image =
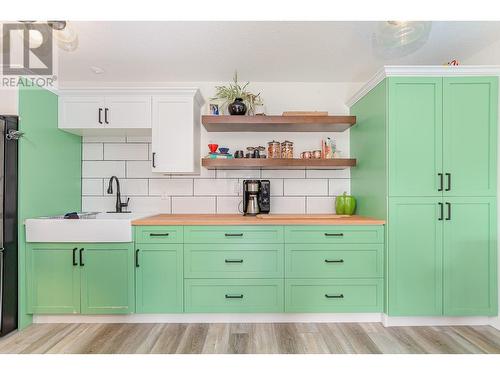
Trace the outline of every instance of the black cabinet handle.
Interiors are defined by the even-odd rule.
[[[243,233],[225,233],[225,237],[242,237],[243,235]]]
[[[108,119],[108,113],[109,109],[107,108],[105,108],[104,119],[105,117],[104,122],[107,124],[109,124]]]
[[[328,298],[344,298],[344,295],[342,294],[325,294],[325,297]]]
[[[443,191],[443,186],[444,182],[443,173],[438,173],[439,180],[440,182],[439,181],[439,186],[438,191]]]
[[[78,264],[76,260],[76,252],[78,248],[74,247],[76,248],[73,248],[72,253],[72,264],[73,266],[77,266]]]
[[[156,168],[155,160],[156,152],[153,152],[152,155],[152,167],[155,168]]]
[[[445,190],[446,191],[450,191],[451,189],[451,174],[449,173],[444,174],[446,175],[447,179],[447,186]]]
[[[324,233],[325,236],[328,236],[341,237],[345,234],[341,233]]]
[[[446,201],[447,209],[447,216],[445,220],[451,220],[451,203],[447,202]]]
[[[84,266],[85,265],[83,261],[83,254],[84,248],[80,248],[79,253],[79,264],[80,266]]]
[[[439,221],[443,220],[444,214],[444,206],[442,202],[439,202],[438,204],[440,208],[440,215],[438,219]]]
[[[135,252],[135,267],[139,267],[139,250],[138,248]]]
[[[325,259],[325,261],[324,259],[325,263],[344,263],[344,260],[342,259],[335,260]]]
[[[225,263],[243,263],[243,259],[225,259]]]
[[[102,119],[102,108],[99,108],[98,113],[98,120],[99,124],[103,124]]]
[[[150,233],[150,235],[149,233],[150,237],[164,237],[169,236],[169,233]]]
[[[241,299],[243,298],[243,294],[225,294],[225,298],[228,299]]]

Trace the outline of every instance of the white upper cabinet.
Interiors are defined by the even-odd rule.
[[[94,92],[86,93],[87,95],[68,93],[62,92],[59,98],[59,128],[80,135],[110,135],[115,134],[132,135],[149,134],[151,127],[151,111],[152,95],[135,95],[128,93],[109,95],[102,94],[101,96],[96,95],[99,91]]]
[[[200,172],[200,109],[203,101],[197,90],[184,90],[182,94],[157,96],[153,97],[152,128],[152,171],[163,173],[195,174]]]

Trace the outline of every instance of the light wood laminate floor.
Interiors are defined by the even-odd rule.
[[[308,353],[500,353],[500,331],[488,326],[416,327],[395,327],[385,328],[379,323],[264,323],[260,324],[246,323],[244,324],[35,324],[20,332],[15,332],[0,340],[0,353],[162,353],[280,353],[285,354]]]

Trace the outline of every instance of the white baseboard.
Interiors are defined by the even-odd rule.
[[[500,331],[500,316],[496,317],[494,317],[490,318],[490,325]]]
[[[141,314],[119,315],[34,315],[33,319],[33,323],[250,323],[293,322],[342,322],[346,323],[351,322],[381,322],[381,313],[296,313],[256,313],[248,314],[244,313],[226,314],[196,314],[185,313],[183,314]]]
[[[389,316],[385,314],[382,314],[382,323],[384,327],[399,326],[435,326],[458,325],[491,325],[492,318],[483,316],[473,317],[444,317],[439,316],[429,317],[399,317]]]

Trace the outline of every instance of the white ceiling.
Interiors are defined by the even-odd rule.
[[[73,52],[60,51],[59,77],[63,82],[76,81],[133,82],[229,81],[236,68],[242,80],[262,81],[329,82],[352,82],[365,81],[383,65],[409,64],[414,65],[440,65],[454,58],[465,59],[500,39],[500,22],[433,22],[428,42],[418,51],[404,58],[387,60],[379,59],[372,49],[372,36],[377,23],[372,22],[157,22],[112,21],[106,22],[78,22],[72,23],[79,36],[79,48]],[[91,65],[104,69],[105,73],[97,75],[90,70]]]

